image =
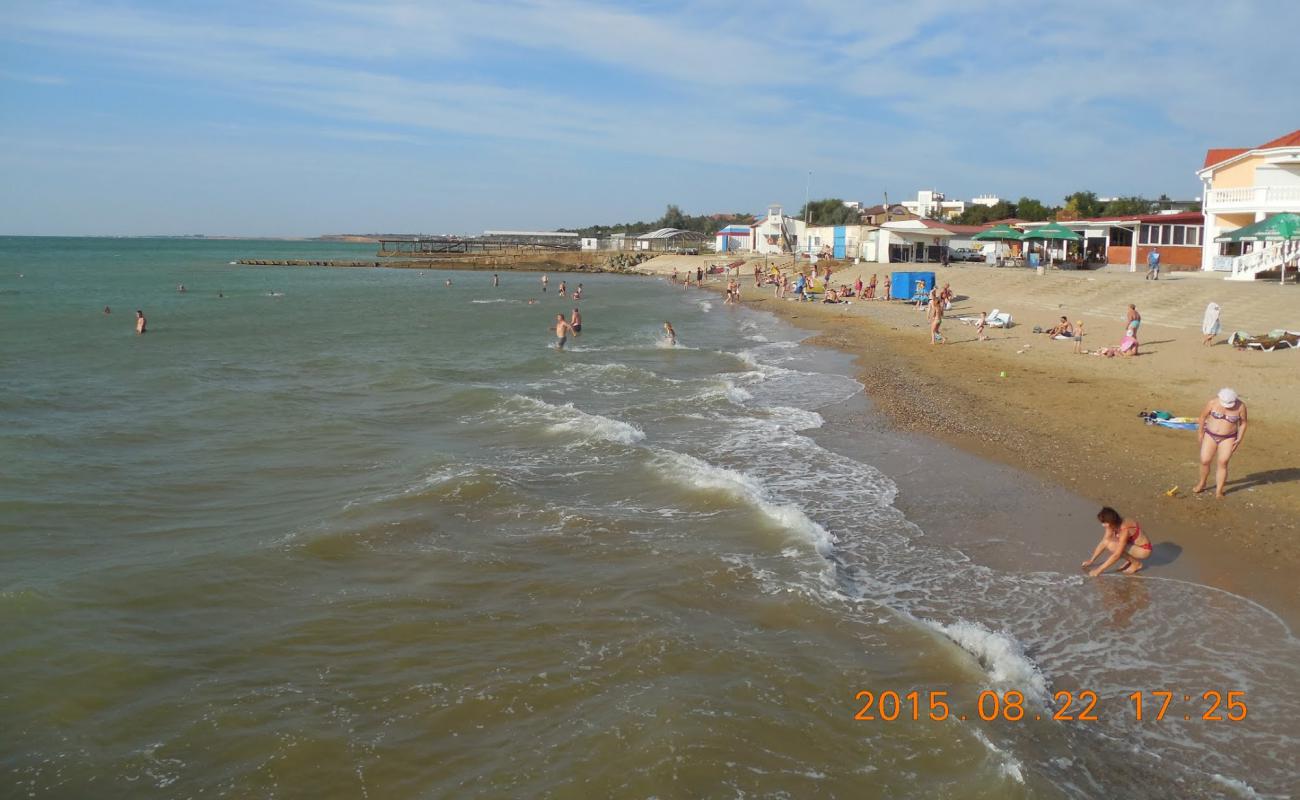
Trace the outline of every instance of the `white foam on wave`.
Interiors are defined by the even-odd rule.
[[[645,440],[645,433],[634,424],[596,414],[587,413],[578,409],[571,403],[557,405],[523,395],[515,395],[510,398],[526,405],[551,422],[547,430],[553,433],[630,445]]]
[[[506,303],[515,301],[504,298],[497,298],[493,299],[474,299],[469,302],[476,304]]]
[[[712,310],[713,305],[710,301],[702,300],[698,302],[699,309],[706,313]]]
[[[1236,796],[1253,800],[1261,797],[1250,785],[1243,781],[1225,776],[1215,773],[1210,777],[1214,782],[1232,791]]]
[[[1025,653],[1019,641],[1007,633],[992,631],[977,623],[960,621],[947,625],[926,619],[925,623],[937,630],[975,658],[984,670],[994,682],[1020,691],[1041,705],[1046,706],[1048,697],[1048,687],[1046,679],[1034,663]]]
[[[819,428],[825,424],[825,419],[818,412],[787,406],[773,406],[768,409],[772,417],[780,426],[796,431]]]
[[[998,761],[999,769],[1004,776],[1020,784],[1024,784],[1023,764],[1011,754],[998,747],[981,731],[977,728],[971,728],[974,735]]]
[[[803,510],[792,504],[783,504],[772,500],[769,493],[759,480],[738,471],[710,464],[700,459],[673,450],[658,450],[655,463],[669,478],[690,488],[721,492],[751,505],[777,525],[794,533],[809,542],[824,556],[829,556],[833,550],[834,540],[824,528],[806,515]]]

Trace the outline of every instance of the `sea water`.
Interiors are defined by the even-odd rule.
[[[368,258],[372,246],[269,242],[0,238],[0,475],[0,776],[6,797],[1263,797],[1295,794],[1300,646],[1281,620],[1243,597],[1164,579],[1089,581],[1070,571],[995,570],[912,523],[894,507],[895,482],[865,457],[836,446],[834,408],[861,392],[844,359],[800,343],[804,335],[772,317],[649,278],[571,274],[504,273],[498,288],[486,272],[236,266],[237,258]],[[1242,692],[1250,711],[1245,721],[1207,721],[1205,691]],[[1165,720],[1136,722],[1129,693],[1176,692]],[[554,349],[554,315],[582,307],[583,334]],[[1083,691],[1098,693],[1097,721],[1051,719],[1079,715]],[[866,709],[861,690],[919,698]],[[134,335],[135,309],[147,313],[149,333]],[[946,719],[931,719],[935,699],[949,703]],[[578,304],[556,292],[585,284]],[[665,320],[679,333],[675,347],[662,338]]]

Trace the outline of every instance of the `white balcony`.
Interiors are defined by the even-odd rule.
[[[1248,187],[1211,190],[1206,193],[1204,207],[1205,213],[1263,212],[1267,213],[1290,212],[1300,212],[1300,186],[1256,186]]]

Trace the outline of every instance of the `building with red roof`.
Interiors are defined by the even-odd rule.
[[[1300,130],[1296,130],[1252,148],[1213,148],[1208,150],[1202,167],[1197,173],[1203,184],[1203,210],[1205,217],[1205,230],[1201,250],[1201,269],[1227,271],[1234,277],[1248,277],[1270,268],[1272,261],[1257,254],[1251,260],[1251,273],[1243,273],[1239,259],[1263,244],[1248,242],[1215,242],[1219,237],[1282,212],[1300,213]]]

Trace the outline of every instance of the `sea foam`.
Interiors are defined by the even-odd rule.
[[[976,659],[980,665],[994,682],[1020,691],[1041,705],[1047,705],[1048,693],[1047,681],[1016,639],[1006,633],[993,631],[977,623],[960,621],[947,625],[926,619],[929,625],[943,634]]]
[[[833,538],[823,527],[807,516],[805,512],[794,504],[784,504],[772,500],[767,490],[757,479],[738,471],[710,464],[700,459],[676,451],[660,450],[656,452],[656,465],[671,479],[690,488],[721,492],[735,499],[748,503],[780,527],[793,532],[809,542],[823,555],[829,556],[833,549]]]
[[[526,405],[540,416],[550,421],[547,430],[553,433],[630,445],[645,440],[645,433],[635,425],[624,421],[581,411],[571,403],[557,405],[523,395],[514,395],[511,399]]]

